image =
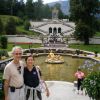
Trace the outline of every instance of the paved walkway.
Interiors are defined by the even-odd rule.
[[[90,99],[86,94],[85,96],[85,92],[83,95],[79,94],[77,94],[77,91],[73,84],[73,83],[58,81],[47,81],[47,84],[49,88],[50,92],[50,97],[47,98],[44,92],[42,95],[43,99],[44,100],[90,100]]]

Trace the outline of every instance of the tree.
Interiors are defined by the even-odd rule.
[[[17,34],[16,33],[16,26],[15,19],[11,17],[10,17],[5,27],[6,34],[11,35]]]
[[[76,25],[76,26],[75,30],[76,29],[75,33],[78,32],[76,33],[81,35],[80,36],[79,39],[81,40],[82,37],[86,37],[88,38],[84,38],[84,42],[85,44],[89,44],[89,38],[94,35],[96,31],[96,27],[95,26],[97,23],[96,19],[95,14],[99,12],[96,11],[99,9],[99,0],[85,0],[87,1],[83,0],[70,0],[70,12],[71,12],[70,16],[73,21],[75,21]],[[83,25],[84,25],[83,33],[82,30],[79,29],[82,29]],[[81,20],[82,25],[81,25],[79,21]],[[84,30],[85,32],[83,35]],[[81,26],[79,26],[80,24]],[[77,36],[78,37],[79,35]],[[88,40],[85,40],[86,39]]]
[[[94,29],[91,29],[91,27],[87,25],[80,20],[77,24],[75,30],[74,34],[77,40],[78,39],[85,42],[83,43],[87,45],[88,43],[89,45],[89,37],[92,37],[95,32],[94,33]]]
[[[5,13],[6,9],[5,8],[5,2],[6,4],[5,0],[0,0],[0,15],[6,14]]]
[[[61,5],[58,3],[57,3],[53,6],[57,8],[58,12],[58,17],[59,19],[63,19],[64,15],[61,9]]]
[[[24,18],[25,14],[25,5],[24,0],[20,0],[19,3],[19,8],[17,16],[21,18]]]
[[[41,20],[43,17],[43,4],[42,0],[37,0],[37,2],[35,2],[35,12],[34,14],[36,17],[35,16],[36,20]]]
[[[6,10],[5,8],[6,12],[6,15],[11,15],[12,13],[12,7],[13,3],[12,5],[13,1],[12,3],[13,0],[6,0],[6,4],[5,2]]]
[[[79,4],[79,0],[70,0],[70,19],[76,22],[76,20],[77,22],[79,18],[78,17],[79,11],[77,10],[80,10],[79,7],[80,9]],[[76,18],[76,16],[77,16],[77,17]]]
[[[22,14],[25,14],[25,5],[24,0],[0,0],[0,14],[3,15],[15,15],[16,16],[21,15],[21,17],[25,15]]]
[[[64,17],[64,15],[61,9],[59,9],[58,19],[59,17],[59,19],[63,19]]]
[[[7,0],[6,3],[7,1],[6,5],[7,4],[10,16],[11,15],[15,15],[16,16],[17,15],[19,10],[20,10],[19,7],[20,9],[20,4],[19,0]]]
[[[27,0],[25,8],[26,14],[28,19],[33,19],[34,17],[34,7],[33,0]]]
[[[52,18],[52,11],[50,7],[49,8],[48,4],[47,4],[43,6],[43,18],[47,18],[48,19]]]
[[[3,31],[3,27],[4,28],[2,20],[0,18],[0,35]]]
[[[16,12],[17,14],[16,4],[19,2],[16,0],[11,0],[11,6],[10,13],[11,15],[15,15]]]

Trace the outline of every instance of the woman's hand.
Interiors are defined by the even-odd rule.
[[[46,96],[49,97],[50,93],[48,87],[46,90]]]

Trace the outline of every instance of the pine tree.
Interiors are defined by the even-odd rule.
[[[0,18],[0,34],[2,34],[4,28],[2,20]]]
[[[70,12],[71,12],[70,16],[73,21],[75,21],[76,25],[76,29],[75,34],[78,38],[79,39],[84,41],[84,44],[89,44],[89,38],[93,36],[94,35],[96,31],[96,27],[95,27],[97,20],[95,16],[97,12],[97,11],[99,8],[99,0],[70,0]]]
[[[29,19],[33,19],[34,17],[34,7],[33,0],[27,0],[25,9],[26,13],[26,15],[28,18]]]

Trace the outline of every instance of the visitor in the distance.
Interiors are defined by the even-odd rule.
[[[41,72],[40,68],[35,65],[35,60],[31,54],[30,56],[26,57],[25,62],[26,60],[26,67],[24,69],[24,76],[25,90],[26,99],[24,100],[35,100],[35,92],[39,100],[43,100],[42,99],[41,91],[39,85],[40,84]],[[47,86],[45,82],[46,81],[43,81],[45,85],[46,89],[46,94],[47,98],[49,95],[49,91]]]
[[[83,91],[82,84],[83,81],[85,76],[83,72],[82,72],[80,68],[79,68],[75,74],[75,76],[77,79],[77,87],[78,93],[79,95],[79,90],[81,90],[81,94],[83,95]]]
[[[15,46],[12,50],[12,52],[13,60],[7,64],[4,70],[3,78],[4,80],[4,88],[5,100],[24,100],[24,88],[23,84],[24,86],[23,74],[24,66],[22,61],[21,60],[22,52],[22,48],[17,46]]]

